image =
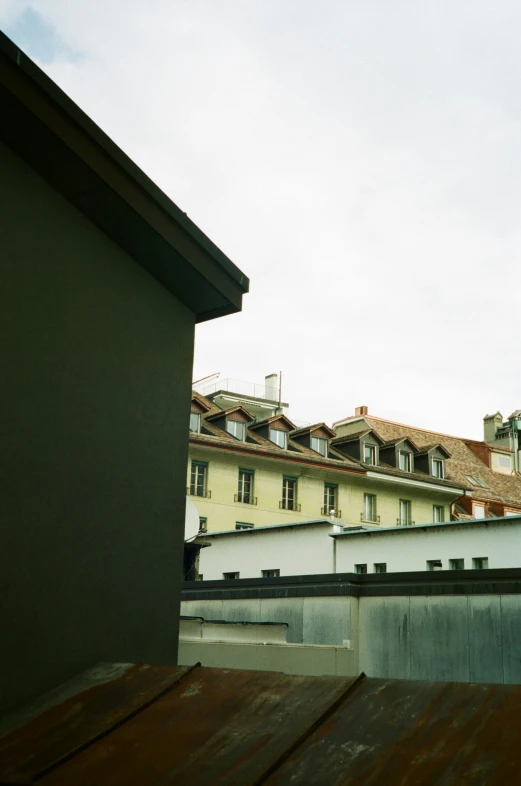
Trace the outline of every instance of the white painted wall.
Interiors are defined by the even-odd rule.
[[[456,526],[450,525],[445,528],[427,527],[412,527],[405,530],[388,531],[370,535],[344,535],[338,538],[337,553],[337,573],[354,572],[356,563],[367,564],[368,573],[374,572],[374,563],[387,563],[387,572],[414,571],[428,570],[427,560],[441,560],[443,571],[451,568],[449,560],[463,557],[465,569],[473,569],[473,558],[488,557],[488,568],[508,568],[521,566],[521,516],[492,523],[490,519],[481,524],[466,523]]]
[[[334,531],[329,522],[296,526],[232,532],[211,537],[212,546],[201,550],[200,570],[205,580],[222,579],[225,572],[239,572],[241,578],[260,578],[264,569],[280,569],[280,576],[355,572],[355,564],[367,564],[368,573],[374,572],[374,563],[386,563],[388,572],[427,570],[427,560],[442,560],[442,569],[450,569],[449,559],[464,558],[466,570],[473,567],[473,558],[488,557],[488,568],[521,567],[521,516],[476,522],[468,522],[440,527],[426,526],[383,530],[370,534],[344,534],[336,538],[328,536]],[[336,559],[333,551],[336,540]]]
[[[304,524],[300,526],[278,527],[269,527],[265,529],[232,531],[228,534],[212,536],[208,538],[212,545],[201,550],[200,556],[199,571],[205,580],[213,580],[222,579],[225,572],[240,572],[240,578],[258,578],[262,576],[262,571],[269,569],[280,569],[280,576],[317,574],[334,572],[333,559],[333,539],[327,536],[333,529],[333,525],[328,522],[313,524]]]

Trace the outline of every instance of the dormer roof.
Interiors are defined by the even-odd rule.
[[[285,430],[292,431],[295,429],[295,425],[285,415],[281,414],[277,414],[268,418],[266,418],[253,424],[249,426],[250,430],[255,430],[263,427],[267,425],[274,427],[278,423],[285,425]]]
[[[380,447],[383,449],[390,447],[396,446],[402,443],[407,442],[410,446],[415,452],[420,452],[419,448],[410,438],[406,437],[401,437],[388,441],[384,442]]]
[[[206,421],[211,422],[218,420],[222,418],[228,418],[232,414],[239,413],[243,415],[246,422],[251,423],[256,418],[244,408],[240,405],[231,407],[224,410],[220,410],[210,415],[206,416]]]
[[[191,399],[192,403],[196,403],[200,409],[201,412],[208,412],[212,409],[207,399],[195,391],[192,391]]]
[[[334,431],[325,424],[326,423],[321,422],[310,426],[299,428],[292,432],[291,437],[299,437],[308,434],[312,435],[316,431],[320,430],[325,431],[329,439],[333,439],[336,435]]]
[[[437,443],[430,445],[424,446],[418,451],[418,455],[422,455],[427,454],[435,450],[442,452],[446,458],[450,458],[451,454],[447,451],[441,443]]]
[[[384,444],[382,439],[377,432],[373,429],[369,428],[352,434],[343,435],[332,440],[332,445],[339,445],[360,440],[364,437],[370,434],[376,439],[380,446]]]

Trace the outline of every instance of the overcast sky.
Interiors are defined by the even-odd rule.
[[[520,345],[521,237],[521,4],[516,0],[183,0],[0,0],[0,25],[251,279],[251,292],[243,300],[243,313],[197,326],[194,379],[213,373],[260,383],[267,373],[283,370],[283,396],[296,420],[331,422],[352,414],[356,405],[368,404],[370,413],[409,424],[481,439],[483,414],[500,410],[505,417],[521,405]]]

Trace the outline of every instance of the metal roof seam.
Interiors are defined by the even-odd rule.
[[[252,784],[252,786],[260,786],[265,783],[270,776],[314,733],[353,693],[366,679],[365,673],[361,672],[347,687],[337,699],[336,699],[302,732],[265,770]]]
[[[177,688],[182,681],[194,672],[194,670],[201,667],[201,663],[197,661],[194,665],[187,667],[185,671],[178,675],[177,679],[155,695],[151,699],[137,707],[132,711],[118,720],[109,728],[104,728],[98,733],[60,758],[41,769],[37,776],[37,780],[40,780],[64,764],[92,746],[94,744],[107,737],[130,720],[143,712],[171,691]]]

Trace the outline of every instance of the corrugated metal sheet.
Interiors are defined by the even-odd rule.
[[[366,678],[302,677],[271,673],[203,668],[116,666],[113,676],[100,680],[79,680],[29,712],[23,722],[0,739],[0,784],[14,784],[131,786],[178,784],[202,785],[225,784],[352,784],[398,786],[487,785],[519,783],[521,768],[521,746],[518,741],[521,718],[521,685],[482,685],[383,680]]]

